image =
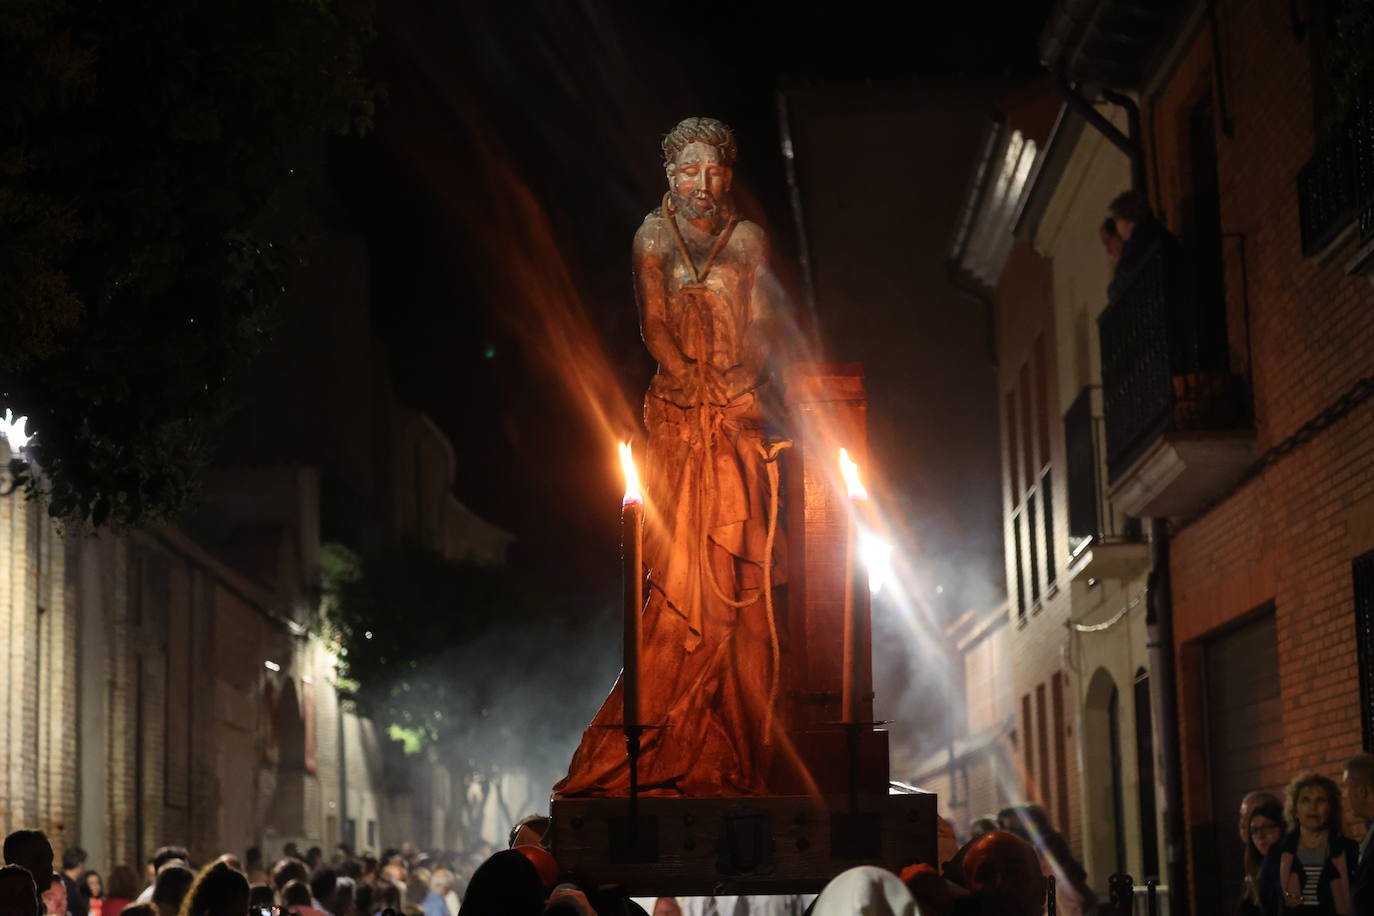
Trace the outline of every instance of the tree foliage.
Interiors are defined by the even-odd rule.
[[[52,514],[71,522],[130,525],[171,515],[184,505],[208,459],[216,429],[231,408],[228,387],[263,341],[307,226],[298,216],[307,172],[321,164],[324,138],[366,128],[376,93],[365,75],[364,56],[372,32],[368,0],[153,0],[132,4],[52,0],[14,0],[0,19],[0,404],[28,417],[39,474],[29,477],[30,492],[44,491]]]
[[[409,750],[468,737],[473,719],[480,719],[493,702],[493,683],[477,680],[447,664],[455,653],[479,642],[495,629],[515,628],[530,618],[530,603],[510,569],[452,561],[432,549],[411,543],[382,548],[362,559],[336,544],[323,551],[324,623],[338,644],[340,676],[352,686],[349,695],[362,713],[393,732],[406,735]]]
[[[431,753],[455,771],[481,778],[520,768],[550,782],[563,772],[579,735],[614,680],[619,650],[613,607],[570,616],[562,613],[555,599],[508,567],[487,567],[452,561],[422,546],[402,544],[360,557],[335,544],[323,550],[323,624],[338,653],[340,682],[361,713],[407,743],[407,750]]]

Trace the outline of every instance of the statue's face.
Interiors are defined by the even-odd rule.
[[[727,200],[732,178],[732,168],[721,161],[720,151],[710,144],[694,141],[686,146],[667,167],[667,175],[673,200],[680,212],[689,219],[713,217],[722,202]]]

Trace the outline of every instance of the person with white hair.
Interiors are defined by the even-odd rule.
[[[815,916],[849,916],[856,914],[872,914],[876,916],[918,916],[916,904],[910,892],[897,875],[876,866],[860,866],[845,871],[830,881],[817,899],[811,913]]]
[[[452,916],[445,900],[445,896],[453,886],[453,878],[452,873],[444,869],[440,869],[433,872],[429,877],[427,885],[428,891],[419,904],[426,916]]]

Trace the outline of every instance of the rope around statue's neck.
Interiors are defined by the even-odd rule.
[[[692,274],[693,282],[698,285],[703,284],[717,257],[728,241],[739,219],[737,215],[732,214],[721,231],[716,237],[705,261],[699,270],[696,265],[687,247],[676,219],[677,211],[672,202],[671,192],[665,192],[662,203],[663,211],[679,250]]]
[[[770,501],[765,550],[762,568],[763,582],[758,594],[747,600],[734,600],[725,593],[710,562],[705,481],[712,467],[710,440],[720,419],[719,410],[712,409],[706,395],[705,368],[709,361],[709,354],[704,352],[704,341],[698,341],[698,380],[696,397],[701,436],[701,479],[698,488],[698,513],[701,527],[700,562],[705,568],[705,576],[719,600],[736,609],[748,608],[763,597],[771,643],[772,665],[764,732],[765,746],[772,743],[773,721],[780,676],[780,647],[772,591],[772,571],[779,502],[779,476],[776,462],[777,454],[784,446],[776,446],[771,455],[767,446],[755,442],[765,461],[770,491]],[[676,221],[676,212],[670,192],[664,195],[662,203],[663,211],[679,251],[690,272],[695,286],[703,285],[719,254],[723,250],[739,220],[733,213],[715,239],[704,263],[698,269]]]

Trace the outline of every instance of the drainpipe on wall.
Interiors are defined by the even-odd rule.
[[[1124,108],[1127,114],[1129,134],[1123,133],[1071,84],[1061,69],[1055,71],[1056,84],[1067,105],[1079,114],[1130,160],[1133,189],[1143,194],[1146,193],[1145,160],[1140,140],[1139,109],[1135,102],[1127,96],[1110,90],[1103,90],[1102,95],[1109,103]]]
[[[335,695],[338,749],[339,795],[339,842],[348,841],[351,853],[357,856],[360,846],[355,835],[350,835],[348,829],[348,793],[346,739],[343,699],[336,684]]]
[[[1156,788],[1164,822],[1166,877],[1169,888],[1170,916],[1187,916],[1190,903],[1187,885],[1187,832],[1183,812],[1182,774],[1177,697],[1178,686],[1173,634],[1167,519],[1149,519],[1151,568],[1147,588],[1147,636],[1151,673],[1151,703],[1154,710],[1160,782]],[[1141,140],[1139,107],[1129,96],[1107,89],[1101,94],[1108,102],[1126,110],[1129,135],[1122,132],[1075,89],[1061,68],[1054,73],[1064,101],[1130,159],[1133,190],[1147,196],[1145,161]]]
[[[1168,533],[1166,519],[1154,518],[1149,520],[1151,568],[1147,586],[1147,644],[1151,668],[1151,701],[1154,706],[1161,780],[1157,790],[1163,815],[1170,916],[1187,916],[1188,908],[1186,849],[1187,836],[1183,814],[1181,765],[1177,700],[1177,677],[1173,635]]]

